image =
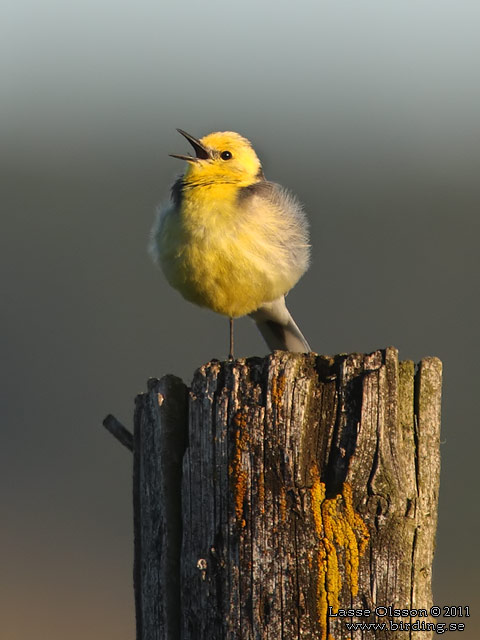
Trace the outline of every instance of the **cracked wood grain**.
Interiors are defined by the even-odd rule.
[[[401,608],[429,608],[438,494],[441,364],[435,357],[422,360],[416,371],[413,362],[399,362],[397,350],[390,348],[370,354],[353,354],[330,357],[276,352],[267,358],[207,363],[196,372],[189,391],[173,376],[156,382],[137,403],[134,455],[137,469],[135,478],[137,638],[143,640],[159,638],[189,640],[317,639],[430,638],[431,632],[381,632],[349,631],[342,619],[325,617],[325,605],[337,598],[340,608],[371,608],[390,605]],[[346,534],[330,532],[338,513]],[[172,485],[162,479],[167,463],[174,469]],[[370,536],[364,553],[362,545],[362,527],[367,527]],[[188,420],[188,446],[181,462],[185,441],[184,428]],[[335,574],[322,572],[325,566],[335,566]],[[181,552],[177,545],[183,528]],[[351,487],[351,505],[345,487]]]
[[[137,396],[135,412],[133,481],[134,524],[134,581],[137,640],[161,640],[180,637],[180,578],[179,574],[182,528],[180,492],[181,488],[181,467],[187,439],[187,388],[179,378],[169,375],[160,380],[154,379],[149,380],[147,393]]]

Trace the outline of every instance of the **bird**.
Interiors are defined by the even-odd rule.
[[[234,131],[214,132],[198,139],[181,129],[176,129],[193,147],[195,155],[168,154],[187,163],[185,172],[175,180],[167,203],[159,208],[150,236],[149,251],[154,261],[162,270],[169,284],[180,292],[186,300],[228,317],[230,328],[229,360],[234,358],[233,320],[248,315],[254,320],[269,349],[296,352],[311,352],[310,346],[286,307],[285,296],[308,269],[310,258],[308,223],[303,207],[295,196],[283,187],[266,179],[260,161],[249,140]]]

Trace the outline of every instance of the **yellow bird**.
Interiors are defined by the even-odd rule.
[[[171,202],[160,210],[151,233],[150,252],[154,260],[162,269],[169,283],[189,301],[230,317],[230,358],[233,358],[233,319],[247,314],[255,321],[269,348],[300,352],[311,350],[285,305],[285,296],[309,267],[308,225],[302,207],[295,197],[279,185],[266,180],[259,160],[249,140],[234,132],[214,132],[200,139],[178,129],[194,148],[196,156],[170,154],[188,163],[185,173],[175,181],[171,191]]]

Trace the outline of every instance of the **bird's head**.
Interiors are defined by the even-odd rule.
[[[181,129],[177,129],[191,144],[195,152],[196,156],[188,155],[169,154],[173,157],[188,161],[188,166],[184,177],[184,181],[210,184],[215,183],[231,183],[240,186],[247,186],[263,178],[261,164],[249,140],[234,132],[215,132],[207,135],[200,139],[195,138]]]

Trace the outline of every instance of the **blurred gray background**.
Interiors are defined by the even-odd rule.
[[[99,426],[110,411],[131,427],[134,395],[144,390],[147,378],[175,372],[189,382],[196,367],[214,357],[223,359],[227,352],[227,320],[187,303],[167,285],[146,254],[147,238],[157,203],[163,200],[182,163],[166,154],[187,152],[188,144],[174,130],[179,126],[199,137],[215,130],[235,130],[250,138],[261,158],[267,177],[291,188],[305,204],[311,224],[313,256],[311,269],[289,296],[289,308],[315,350],[328,354],[396,346],[403,360],[435,355],[444,362],[444,386],[440,517],[434,574],[435,604],[470,605],[473,615],[479,606],[478,509],[478,279],[480,122],[479,39],[480,4],[463,0],[322,1],[202,2],[84,0],[80,2],[9,0],[3,3],[0,31],[0,102],[2,205],[1,262],[2,286],[2,376],[0,578],[0,636],[6,640],[125,640],[133,638],[131,456]],[[251,321],[237,321],[237,356],[267,353]],[[477,638],[472,617],[462,638]]]

